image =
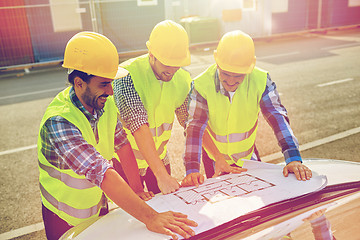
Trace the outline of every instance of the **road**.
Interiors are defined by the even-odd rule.
[[[319,33],[310,33],[277,38],[256,40],[257,66],[269,71],[272,80],[276,82],[283,105],[287,108],[292,128],[299,141],[302,158],[324,158],[360,162],[360,29],[356,28]],[[37,153],[35,148],[40,120],[47,106],[55,95],[66,86],[66,71],[56,66],[50,69],[32,70],[28,73],[13,75],[0,75],[0,130],[1,134],[0,145],[1,176],[0,193],[0,240],[9,237],[21,236],[17,239],[46,239],[42,229],[41,206],[38,184]],[[263,160],[276,163],[283,161],[275,138],[269,125],[260,117],[257,145]],[[186,68],[193,78],[213,62],[213,45],[193,47],[192,52],[192,64]],[[180,128],[177,124],[170,142],[171,160],[175,176],[180,180],[184,173],[181,158],[184,140]]]

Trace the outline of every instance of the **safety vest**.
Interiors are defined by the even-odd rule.
[[[41,151],[42,145],[41,137],[39,133],[37,148],[38,146],[39,179],[42,202],[44,206],[56,214],[65,221],[74,226],[82,222],[99,215],[103,201],[107,201],[101,189],[89,181],[83,175],[79,175],[70,169],[61,169],[50,164]],[[83,137],[89,144],[93,145],[100,154],[106,159],[110,160],[114,153],[114,139],[117,120],[117,113],[115,104],[105,104],[103,113],[98,122],[98,128],[99,140],[97,144],[93,131],[89,122],[85,115],[71,102],[69,95],[70,86],[57,95],[48,107],[41,122],[40,129],[41,130],[46,120],[54,116],[61,116],[76,126],[81,132]]]
[[[139,95],[148,115],[148,121],[150,130],[152,134],[156,149],[161,160],[165,158],[167,150],[167,143],[171,135],[175,109],[181,106],[185,100],[190,90],[191,78],[189,73],[180,68],[174,75],[171,81],[160,84],[160,82],[155,76],[149,62],[148,53],[134,59],[131,59],[121,64],[121,66],[130,72],[134,85],[135,89]],[[140,152],[133,136],[129,130],[125,128],[129,140],[133,149],[139,168],[146,168],[149,166]]]
[[[244,80],[236,90],[231,103],[227,96],[223,95],[220,91],[216,91],[214,79],[217,67],[215,63],[194,80],[195,88],[199,93],[203,97],[207,100],[209,115],[208,125],[206,129],[211,137],[216,146],[221,153],[226,155],[227,163],[232,164],[234,163],[241,167],[243,163],[242,159],[250,159],[254,150],[256,133],[258,126],[258,117],[260,109],[259,103],[266,86],[267,76],[267,72],[255,67],[252,73],[247,75]],[[210,158],[215,159],[208,151],[207,152]]]

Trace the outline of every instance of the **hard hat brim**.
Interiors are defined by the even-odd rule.
[[[214,54],[213,54],[215,61],[219,67],[223,70],[230,72],[241,74],[250,74],[253,70],[255,66],[256,62],[256,56],[254,56],[250,65],[248,66],[238,66],[234,64],[225,63],[225,62],[220,59],[219,58],[217,54],[217,50],[214,50]]]
[[[129,73],[127,70],[119,66],[118,69],[118,70],[114,78],[115,79],[123,78],[124,77],[128,75]]]
[[[176,67],[182,67],[187,66],[191,64],[191,55],[189,50],[187,48],[186,52],[186,56],[181,58],[173,59],[175,58],[169,59],[171,58],[166,58],[162,56],[156,50],[151,47],[151,43],[148,41],[147,40],[146,45],[147,47],[150,52],[163,64],[167,66]]]

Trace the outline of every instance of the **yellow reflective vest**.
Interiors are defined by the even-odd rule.
[[[71,225],[75,226],[82,222],[99,215],[103,201],[107,201],[101,189],[86,179],[84,175],[79,175],[70,169],[61,169],[56,167],[49,163],[41,151],[42,145],[41,137],[39,133],[37,148],[38,148],[39,178],[42,202],[44,206],[56,214]],[[114,153],[114,139],[117,120],[117,110],[115,105],[106,103],[104,107],[104,114],[99,118],[98,127],[99,140],[97,144],[93,131],[89,122],[85,115],[71,102],[69,95],[70,86],[57,95],[47,108],[40,125],[40,131],[46,120],[54,116],[61,116],[79,128],[83,137],[89,144],[93,145],[100,154],[106,159],[110,160]]]
[[[169,140],[175,115],[175,109],[181,106],[184,102],[190,90],[191,78],[189,73],[180,68],[174,75],[171,81],[161,83],[155,76],[151,67],[148,54],[126,61],[120,65],[122,67],[129,71],[133,81],[135,89],[139,95],[148,115],[148,121],[150,130],[152,134],[156,149],[159,155],[160,159],[164,159],[167,151],[167,143]],[[128,129],[125,128],[129,140],[133,149],[139,168],[147,168],[148,164],[140,152],[133,136]]]
[[[199,94],[207,100],[209,115],[208,125],[206,129],[220,152],[226,155],[228,164],[235,164],[242,166],[242,159],[250,159],[254,150],[256,134],[258,126],[258,117],[260,110],[260,101],[266,86],[267,76],[267,72],[255,67],[251,74],[248,74],[236,90],[231,103],[227,96],[216,90],[214,78],[217,67],[215,63],[194,80],[194,85]],[[208,150],[207,152],[210,158],[215,159]]]

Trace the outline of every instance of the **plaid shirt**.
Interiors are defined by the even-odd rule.
[[[132,133],[139,129],[142,125],[147,124],[148,126],[148,118],[147,111],[144,106],[141,99],[136,90],[132,79],[130,73],[128,75],[122,78],[114,80],[113,84],[114,90],[114,98],[122,119],[126,128]],[[185,127],[185,122],[188,116],[187,105],[188,99],[186,98],[185,102],[179,107],[174,111],[181,126]],[[165,166],[170,164],[169,159],[167,154],[162,160]],[[140,169],[140,175],[142,176],[146,174],[146,169]]]
[[[277,92],[275,83],[271,79],[269,73],[267,76],[267,81],[265,90],[260,101],[260,107],[263,115],[272,128],[284,155],[286,163],[294,161],[301,161],[301,158],[298,146],[298,142],[289,124],[289,121],[285,107],[281,104],[278,92]],[[190,95],[189,118],[186,124],[186,148],[184,156],[184,160],[186,169],[186,174],[199,171],[200,167],[202,136],[207,124],[208,120],[208,108],[207,101],[197,92],[192,83]],[[215,76],[215,86],[217,91],[230,98],[229,94],[223,87],[219,80],[219,75],[217,70]],[[253,160],[257,160],[256,156],[254,153],[251,158]]]
[[[40,130],[40,134],[42,143],[41,151],[49,162],[56,167],[63,169],[71,169],[79,175],[84,175],[90,181],[99,187],[103,180],[105,172],[111,167],[111,163],[107,160],[103,158],[99,152],[83,138],[82,134],[76,126],[61,116],[55,116],[48,119]],[[76,95],[72,87],[69,94],[72,102],[88,119],[94,132],[96,140],[98,141],[97,123],[104,112],[104,109],[96,110],[94,115],[87,111]],[[116,127],[114,139],[115,151],[121,148],[123,145],[128,143],[127,137],[120,121],[118,121]]]

